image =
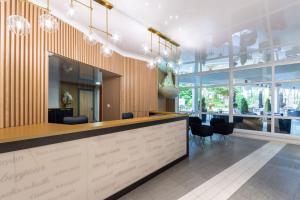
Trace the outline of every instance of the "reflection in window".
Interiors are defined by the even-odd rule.
[[[280,133],[287,134],[296,135],[300,136],[300,120],[298,119],[275,119],[275,131],[276,133]]]
[[[271,101],[271,84],[258,84],[254,85],[234,86],[233,105],[233,113],[237,115],[245,114],[248,115],[271,115],[271,108],[272,110]]]
[[[232,41],[233,49],[233,58],[234,66],[240,66],[256,64],[265,63],[270,62],[272,54],[270,50],[270,41],[268,35],[266,18],[259,18],[261,19],[252,22],[233,27]]]
[[[267,67],[263,68],[256,68],[252,69],[235,71],[233,77],[234,75],[234,84],[241,84],[245,83],[245,84],[249,83],[253,83],[264,82],[272,81],[272,68],[270,67]]]
[[[229,81],[228,82],[229,78],[229,73],[227,72],[222,72],[220,73],[210,73],[206,75],[203,75],[202,78],[202,82],[203,86],[207,86],[220,85],[228,85]]]
[[[300,64],[288,64],[290,65],[286,65],[276,66],[275,71],[275,78],[277,81],[284,80],[291,80],[300,79]]]
[[[178,79],[179,88],[180,87],[191,87],[200,86],[200,76],[196,76],[196,75],[194,76],[180,76]]]
[[[240,129],[251,130],[256,131],[271,132],[271,118],[252,117],[246,117],[234,116],[234,119],[233,119],[235,126],[235,128]]]
[[[275,106],[276,104],[275,111],[275,116],[283,116],[300,117],[300,83],[298,82],[291,82],[287,83],[278,83],[276,84],[275,97]]]

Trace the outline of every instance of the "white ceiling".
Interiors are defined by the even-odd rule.
[[[270,10],[275,10],[279,7],[300,0],[204,0],[126,0],[109,0],[115,6],[109,13],[109,26],[110,32],[121,34],[121,42],[115,44],[115,50],[124,55],[135,57],[142,59],[148,59],[143,54],[142,46],[150,43],[150,34],[147,30],[148,27],[153,27],[158,30],[167,35],[180,44],[185,49],[197,49],[211,38],[228,36],[226,31],[229,26],[229,22],[237,25],[244,22],[261,15],[265,12],[265,1],[268,1],[270,5]],[[74,26],[82,31],[86,32],[89,20],[89,10],[75,2],[76,15],[71,20],[67,15],[68,1],[49,0],[52,8],[52,13],[58,17]],[[105,27],[105,9],[94,1],[93,21],[93,25],[102,29]],[[45,5],[46,0],[33,0],[31,1],[40,5]],[[99,34],[99,41],[103,41],[103,35]],[[79,0],[82,2],[88,4],[90,0]]]

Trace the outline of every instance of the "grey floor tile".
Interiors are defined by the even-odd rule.
[[[204,145],[195,138],[190,139],[190,157],[151,180],[141,186],[135,190],[122,197],[121,200],[176,200],[216,175],[267,143],[268,142],[257,140],[234,137],[230,137],[230,141],[226,143],[215,136],[212,141],[207,140]]]

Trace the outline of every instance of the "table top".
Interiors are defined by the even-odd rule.
[[[145,117],[122,120],[119,120],[103,122],[90,123],[77,125],[53,124],[48,123],[32,125],[0,129],[0,144],[5,143],[25,140],[46,137],[50,136],[54,136],[66,134],[75,133],[93,130],[122,126],[141,123],[157,121],[162,120],[175,118],[187,116],[181,114],[161,112],[150,112],[159,115],[157,116]]]

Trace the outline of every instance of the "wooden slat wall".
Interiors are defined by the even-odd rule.
[[[145,62],[122,56],[115,52],[111,58],[104,58],[100,51],[100,44],[93,46],[87,45],[83,40],[83,33],[63,22],[59,21],[60,27],[59,31],[52,33],[44,33],[38,26],[38,16],[45,12],[37,6],[29,3],[23,4],[20,8],[20,13],[30,21],[32,28],[31,34],[25,37],[19,37],[9,32],[6,25],[6,20],[9,15],[16,14],[18,0],[9,0],[5,3],[0,3],[0,128],[27,125],[47,122],[48,96],[48,52],[57,54],[119,74],[122,76],[121,85],[121,112],[134,112],[135,116],[144,116],[148,115],[149,110],[157,110],[157,71],[147,69]]]

